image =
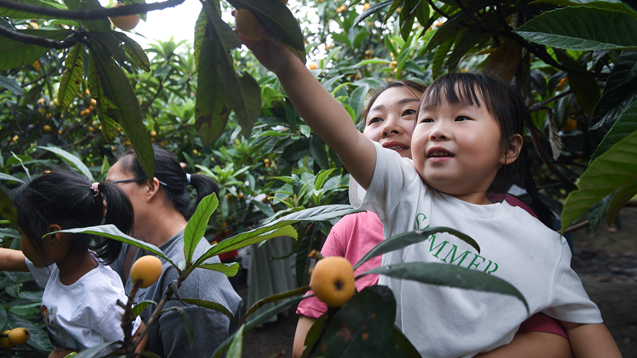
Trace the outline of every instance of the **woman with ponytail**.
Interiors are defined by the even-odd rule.
[[[218,191],[217,183],[205,175],[185,173],[175,156],[160,148],[154,147],[155,175],[152,179],[146,176],[134,152],[130,151],[120,158],[110,169],[107,176],[107,183],[118,185],[129,197],[134,208],[135,218],[130,235],[159,247],[173,262],[184,261],[183,242],[184,228],[200,200],[206,196]],[[219,312],[194,305],[184,305],[178,300],[170,300],[164,307],[165,311],[149,329],[149,342],[146,350],[165,358],[178,357],[210,357],[216,348],[228,337],[231,327],[229,318]],[[192,272],[179,288],[179,297],[210,301],[220,304],[238,316],[241,300],[223,273],[198,268]],[[148,299],[158,303],[177,275],[175,268],[162,259],[163,271],[156,283],[137,292],[136,302]],[[152,254],[124,244],[122,252],[111,266],[120,276],[128,293],[133,286],[129,276],[131,265],[140,257]],[[180,317],[182,313],[187,314],[197,335],[192,347]],[[196,259],[210,247],[207,240],[201,240],[193,254]],[[154,306],[150,306],[141,315],[144,320],[149,319]],[[191,199],[189,187],[196,191],[196,200]],[[208,262],[220,262],[216,256]],[[169,310],[177,305],[179,309]]]
[[[124,333],[121,327],[121,316],[123,309],[117,305],[118,300],[126,303],[127,298],[120,278],[107,264],[117,258],[123,245],[118,241],[104,239],[87,234],[73,234],[57,232],[65,229],[86,227],[104,224],[112,224],[125,232],[129,231],[134,220],[132,206],[126,194],[114,184],[91,183],[83,176],[67,170],[55,170],[45,173],[17,189],[13,196],[14,204],[18,210],[18,229],[21,235],[21,250],[0,249],[0,271],[30,271],[44,290],[41,309],[48,333],[55,350],[50,353],[49,358],[60,357],[105,343],[124,339]],[[139,330],[143,324],[138,316],[133,323],[133,331]],[[105,201],[108,205],[108,214],[104,217]],[[137,349],[145,347],[145,340]]]

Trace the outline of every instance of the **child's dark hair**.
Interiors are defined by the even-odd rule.
[[[500,145],[504,149],[508,148],[514,135],[518,134],[524,137],[524,125],[530,115],[523,97],[510,86],[500,81],[483,74],[473,73],[451,73],[438,78],[430,85],[422,96],[421,109],[439,104],[443,101],[453,104],[458,103],[481,106],[483,101],[487,110],[498,123],[501,131]],[[492,193],[506,194],[512,185],[516,184],[524,188],[532,199],[530,205],[540,220],[548,227],[553,227],[554,216],[550,209],[540,200],[538,192],[531,169],[531,163],[526,146],[523,145],[518,159],[512,163],[501,167],[489,189]]]
[[[97,185],[98,190],[101,195],[96,195],[91,183],[86,177],[71,171],[60,169],[56,169],[42,174],[30,182],[16,189],[13,194],[13,200],[18,212],[18,227],[23,231],[38,253],[42,256],[42,236],[48,232],[49,225],[56,224],[65,229],[86,227],[104,224],[112,224],[125,233],[130,232],[134,219],[134,215],[132,205],[126,193],[116,185],[103,183]],[[69,255],[91,249],[108,264],[115,260],[119,254],[122,246],[122,242],[86,234],[73,234],[73,243]],[[108,207],[104,218],[104,200],[106,200]]]
[[[419,95],[413,94],[417,97],[421,97],[419,96],[426,90],[427,86],[414,81],[408,80],[399,80],[390,82],[386,85],[376,89],[372,92],[370,97],[367,99],[360,117],[362,122],[365,123],[367,115],[370,110],[377,99],[382,93],[391,88],[404,87],[413,92],[419,92]]]
[[[201,174],[190,174],[189,178],[182,168],[179,162],[175,156],[160,147],[153,146],[155,162],[155,172],[154,176],[159,180],[160,186],[164,191],[167,198],[176,210],[178,211],[187,219],[191,216],[199,202],[205,197],[213,193],[218,195],[219,191],[217,183],[208,176]],[[119,160],[123,163],[123,168],[129,172],[141,183],[147,181],[148,179],[139,162],[134,151],[129,149]],[[194,203],[187,189],[187,185],[191,185],[197,191],[197,197]]]

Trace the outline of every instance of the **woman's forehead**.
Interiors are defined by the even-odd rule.
[[[412,91],[408,88],[403,86],[401,87],[393,87],[386,90],[381,93],[376,100],[370,110],[375,110],[395,104],[400,104],[414,102],[420,102],[420,97],[417,91]]]

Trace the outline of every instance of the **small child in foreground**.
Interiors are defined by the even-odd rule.
[[[551,218],[548,209],[539,201],[523,146],[524,122],[528,113],[522,97],[505,84],[479,74],[451,74],[436,80],[425,92],[419,108],[411,146],[413,161],[400,160],[399,154],[372,142],[356,129],[347,111],[322,86],[297,57],[259,26],[258,30],[263,39],[258,42],[242,39],[264,66],[274,72],[303,119],[337,154],[356,182],[367,192],[361,207],[375,212],[382,221],[386,238],[424,227],[446,226],[462,231],[475,239],[483,249],[479,254],[463,241],[447,234],[433,235],[426,241],[383,255],[382,265],[416,261],[449,263],[494,275],[509,282],[521,292],[529,304],[530,312],[515,298],[484,292],[429,285],[381,276],[379,284],[390,286],[397,300],[396,323],[424,357],[469,357],[486,352],[510,342],[520,324],[532,314],[540,311],[561,321],[567,332],[576,357],[621,357],[618,348],[603,323],[600,312],[587,295],[578,277],[570,268],[570,252],[565,240],[542,223]],[[493,203],[487,196],[487,192],[503,193],[512,183],[522,183],[533,198],[531,206],[542,222],[523,210],[505,203]]]
[[[118,256],[122,242],[108,239],[102,239],[85,234],[50,233],[65,229],[93,226],[102,224],[104,220],[104,199],[109,204],[105,222],[116,226],[123,232],[129,232],[134,217],[131,204],[125,193],[117,185],[91,183],[85,178],[76,173],[64,170],[54,170],[39,176],[29,183],[19,187],[14,195],[14,203],[18,211],[18,229],[21,235],[21,250],[0,249],[0,271],[30,271],[40,286],[44,288],[41,310],[49,336],[55,348],[48,358],[60,357],[105,343],[124,339],[124,333],[121,324],[123,309],[116,304],[118,300],[126,304],[127,300],[120,277],[106,264]],[[144,326],[138,316],[133,323],[133,332],[138,331]],[[147,342],[146,337],[136,349],[142,350]]]

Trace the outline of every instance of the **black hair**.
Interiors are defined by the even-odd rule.
[[[380,95],[387,90],[391,88],[404,87],[413,92],[414,90],[422,94],[426,90],[427,86],[417,82],[409,80],[399,80],[390,82],[385,85],[378,88],[371,92],[371,95],[366,102],[360,118],[364,123],[363,128],[366,124],[366,119],[367,115],[375,102]],[[416,97],[420,97],[419,95]]]
[[[55,169],[43,173],[33,180],[16,189],[13,194],[13,201],[18,211],[18,226],[25,234],[39,255],[43,256],[42,236],[48,232],[49,225],[56,224],[63,229],[78,228],[106,224],[114,224],[121,232],[128,233],[132,226],[134,219],[133,207],[126,193],[116,185],[99,183],[97,187],[101,195],[95,195],[91,182],[85,177],[72,171],[61,169]],[[89,249],[94,250],[98,256],[108,264],[114,261],[120,253],[122,242],[87,234],[72,234],[73,243],[69,255],[82,252]],[[109,206],[104,217],[104,199]]]
[[[157,146],[153,146],[155,163],[155,176],[160,183],[160,188],[163,189],[168,200],[177,211],[178,211],[187,219],[191,216],[199,202],[205,197],[213,193],[219,196],[219,189],[217,183],[211,178],[202,174],[191,174],[189,184],[187,176],[176,157],[167,151]],[[148,179],[134,151],[131,149],[124,154],[119,160],[123,163],[123,167],[134,176],[134,178],[140,181],[147,181]],[[196,190],[197,196],[194,204],[186,185],[189,185]]]
[[[422,97],[420,111],[424,108],[439,105],[443,100],[451,104],[462,103],[479,106],[484,104],[487,110],[497,122],[501,131],[500,144],[504,150],[508,148],[514,135],[519,133],[524,139],[524,125],[531,117],[523,97],[509,85],[483,74],[475,73],[450,73],[435,80],[427,89]],[[540,200],[538,190],[534,181],[527,147],[523,145],[517,160],[501,167],[489,189],[492,193],[506,194],[513,184],[517,184],[525,189],[531,198],[531,202],[529,204],[542,223],[549,227],[553,228],[554,215],[547,205]]]

